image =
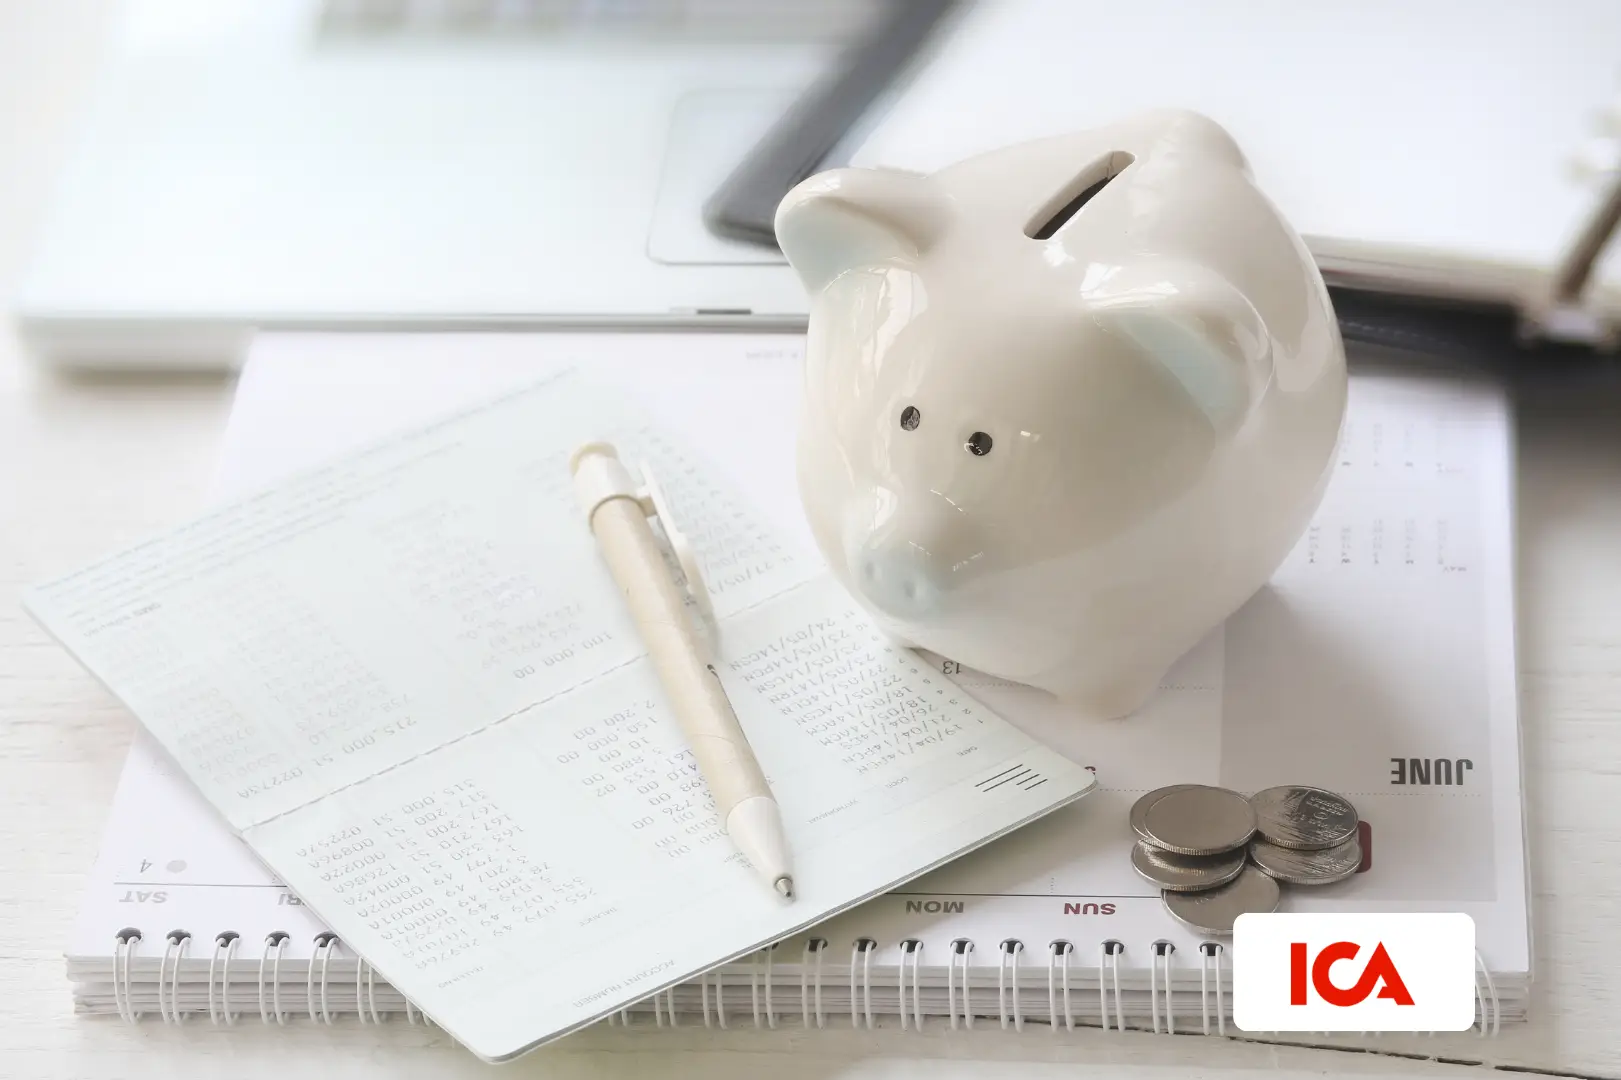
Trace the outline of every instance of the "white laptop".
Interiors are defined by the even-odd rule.
[[[219,365],[236,362],[250,329],[498,327],[799,329],[807,316],[804,292],[772,246],[719,239],[704,225],[703,204],[772,124],[873,16],[875,0],[140,0],[14,308],[21,330],[42,357],[63,364]],[[853,126],[831,161],[928,169],[1001,143],[1107,121],[1135,109],[1172,105],[1204,110],[1234,131],[1260,182],[1301,231],[1332,285],[1480,305],[1521,319],[1521,334],[1621,347],[1621,242],[1606,243],[1621,205],[1621,2],[1560,0],[1550,5],[1263,0],[1230,7],[1178,0],[1143,7],[1112,0],[979,0]],[[754,199],[754,233],[769,233],[770,198]]]
[[[711,236],[700,206],[757,138],[869,23],[881,4],[859,0],[133,0],[12,310],[36,355],[62,365],[221,366],[235,364],[252,328],[597,325],[793,326],[805,318],[803,291],[775,250]]]

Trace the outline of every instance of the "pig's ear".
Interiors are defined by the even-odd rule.
[[[1272,375],[1271,339],[1263,320],[1248,299],[1223,276],[1196,264],[1168,258],[1147,258],[1100,275],[1082,294],[1088,314],[1111,333],[1129,340],[1143,360],[1163,372],[1209,420],[1216,431],[1227,434],[1241,425]]]
[[[784,197],[775,214],[774,227],[779,246],[809,292],[816,293],[843,271],[895,259],[914,258],[924,253],[944,233],[950,214],[950,204],[928,177],[894,169],[841,168],[819,173],[801,182]]]

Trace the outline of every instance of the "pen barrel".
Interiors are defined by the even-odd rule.
[[[609,569],[623,593],[655,669],[723,822],[732,808],[746,798],[772,796],[718,675],[642,508],[632,497],[612,497],[598,504],[590,523]]]

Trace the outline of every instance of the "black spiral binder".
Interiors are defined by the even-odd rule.
[[[972,938],[957,938],[945,943],[946,1019],[951,1029],[973,1030],[976,1019],[997,1019],[1001,1028],[1024,1032],[1027,1024],[1044,1024],[1053,1033],[1091,1026],[1107,1031],[1143,1030],[1143,1019],[1128,1027],[1121,970],[1129,945],[1113,937],[1098,941],[1094,960],[1068,938],[1051,940],[1034,972],[1026,943],[1013,937],[998,942],[993,953],[997,967],[994,1006],[990,994],[988,965],[975,963],[980,951]],[[263,1025],[287,1026],[296,1012],[283,1006],[281,966],[293,938],[284,931],[269,932],[258,945],[257,961],[238,932],[226,930],[215,935],[207,967],[206,1013],[212,1025],[233,1026],[256,1005]],[[345,960],[337,934],[317,934],[304,973],[305,1015],[311,1024],[331,1026],[348,1013],[360,1024],[382,1024],[392,1010],[402,1008],[409,1025],[434,1026],[429,1018],[385,983],[386,1006],[380,1006],[377,973],[364,959],[348,956],[342,983],[334,977],[334,959]],[[737,1001],[742,985],[737,967],[701,975],[694,983],[665,990],[605,1017],[606,1023],[631,1026],[636,1015],[651,1012],[655,1027],[678,1027],[684,1009],[696,1004],[706,1027],[730,1028],[727,988]],[[1176,971],[1189,975],[1174,942],[1162,938],[1146,944],[1149,1004],[1146,1030],[1178,1035]],[[753,953],[746,970],[751,1024],[756,1029],[778,1029],[793,986],[777,973],[786,942]],[[807,1030],[829,1026],[824,994],[833,975],[825,961],[836,945],[822,936],[802,940],[797,951],[799,1026]],[[1206,940],[1197,946],[1200,1033],[1227,1037],[1227,945]],[[187,1004],[181,993],[181,966],[193,949],[193,934],[179,927],[165,934],[157,968],[156,999],[162,1022],[177,1025],[202,1007]],[[925,1023],[923,961],[927,942],[917,937],[896,942],[901,956],[891,984],[899,991],[893,1009],[901,1029],[922,1031]],[[875,1029],[880,1021],[871,963],[882,943],[867,936],[849,942],[848,1007],[850,1029]],[[112,991],[116,1014],[128,1024],[142,1020],[131,971],[145,937],[137,927],[125,927],[114,936]],[[1498,1035],[1503,1012],[1494,981],[1478,951],[1475,965],[1476,1035]],[[1077,979],[1089,980],[1094,973],[1098,995],[1096,1021],[1078,1014],[1074,997]],[[1045,975],[1047,1009],[1032,1011],[1023,991],[1039,985]],[[1196,991],[1185,979],[1180,1000]],[[697,991],[696,1003],[684,992]]]

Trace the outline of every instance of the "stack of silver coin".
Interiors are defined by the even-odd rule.
[[[1291,785],[1268,788],[1249,796],[1208,785],[1176,785],[1149,792],[1133,804],[1130,824],[1139,839],[1131,854],[1134,870],[1161,889],[1162,900],[1172,917],[1204,934],[1229,935],[1239,914],[1275,911],[1281,896],[1281,885],[1314,886],[1341,881],[1355,873],[1363,861],[1356,808],[1342,796],[1319,788]]]

